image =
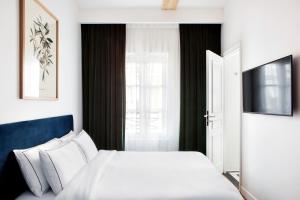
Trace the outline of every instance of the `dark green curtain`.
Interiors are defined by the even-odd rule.
[[[91,136],[99,149],[116,150],[124,150],[125,115],[125,55],[126,33],[126,26],[122,24],[108,24],[100,25],[96,24],[92,25],[87,24],[81,26],[82,34],[82,55],[83,101],[83,127]]]
[[[210,50],[218,54],[221,54],[221,25],[215,24],[216,25],[204,24],[182,24],[180,27],[180,41],[181,63],[181,93],[180,126],[180,140],[179,149],[182,151],[198,151],[206,154],[206,126],[204,117],[206,110],[206,50]]]

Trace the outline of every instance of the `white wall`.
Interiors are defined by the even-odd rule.
[[[81,71],[80,28],[77,15],[78,9],[73,0],[45,0],[41,1],[60,19],[60,67],[60,77],[59,79],[60,85],[59,101],[43,101],[19,100],[19,0],[0,0],[0,22],[1,26],[0,37],[0,124],[11,122],[40,118],[70,114],[74,114],[74,120],[75,130],[80,130],[82,127],[82,112]]]
[[[111,9],[108,8],[104,9],[82,9],[80,12],[79,22],[84,23],[157,23],[219,23],[223,23],[223,8],[204,8],[200,9],[180,8],[175,11],[164,11],[158,8],[147,8],[149,9],[138,8],[132,9],[118,8]]]
[[[295,75],[295,106],[294,117],[287,117],[247,114],[243,114],[242,119],[243,126],[242,141],[242,186],[243,192],[248,198],[255,197],[261,200],[284,200],[282,199],[294,200],[299,199],[300,193],[300,114],[300,104],[300,41],[300,0],[229,0],[224,12],[223,41],[223,50],[229,49],[235,42],[241,41],[242,51],[242,61],[243,71],[275,59],[291,54],[295,57],[295,68],[297,69]]]

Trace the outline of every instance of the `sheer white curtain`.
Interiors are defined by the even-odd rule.
[[[126,36],[126,120],[125,143],[125,150],[132,151],[174,151],[178,150],[179,142],[179,124],[180,102],[180,71],[179,38],[179,32],[178,25],[170,24],[161,25],[155,24],[145,24],[141,25],[137,24],[127,25]]]

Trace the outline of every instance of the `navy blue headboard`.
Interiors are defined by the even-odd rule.
[[[3,190],[0,194],[3,198],[3,194],[5,194],[6,199],[13,199],[17,197],[20,193],[24,192],[27,188],[25,181],[23,177],[19,168],[12,150],[17,149],[22,149],[32,147],[46,142],[54,138],[60,137],[70,132],[73,128],[73,115],[63,116],[50,118],[27,121],[20,122],[0,125],[0,189]]]

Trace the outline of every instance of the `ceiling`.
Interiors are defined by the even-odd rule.
[[[158,8],[160,9],[162,5],[162,0],[77,0],[80,7],[81,8],[89,9],[92,8],[98,9],[101,8]],[[179,0],[178,8],[204,8],[208,7],[219,8],[224,6],[227,0]]]

